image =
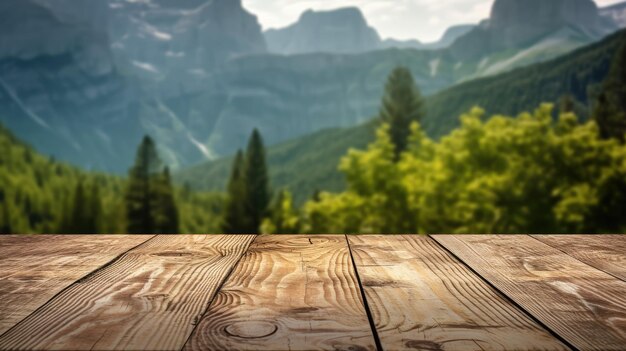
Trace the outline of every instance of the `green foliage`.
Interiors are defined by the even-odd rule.
[[[464,82],[424,99],[426,113],[422,125],[429,136],[437,138],[447,134],[459,125],[458,116],[477,105],[482,107],[490,114],[512,115],[522,111],[528,111],[546,101],[557,102],[565,95],[570,95],[574,103],[574,110],[581,120],[588,120],[590,100],[595,102],[599,87],[608,75],[612,60],[621,45],[626,42],[626,31],[622,31],[599,42],[550,61],[533,65],[495,76]],[[337,167],[340,159],[351,148],[364,149],[374,138],[374,123],[367,123],[351,128],[338,128],[325,130],[268,148],[271,182],[274,186],[291,190],[297,205],[308,199],[316,188],[337,192],[345,189],[346,185]],[[231,158],[203,164],[184,171],[176,176],[180,182],[188,181],[196,189],[210,191],[224,189]],[[415,74],[428,74],[420,71],[428,67],[426,63],[418,67],[413,60],[405,59],[397,62],[407,65]],[[370,84],[379,84],[384,74],[379,74]],[[386,66],[380,69],[386,73],[394,66]],[[431,87],[423,86],[426,92]]]
[[[270,209],[270,217],[264,220],[260,231],[265,234],[297,234],[301,232],[300,218],[298,212],[294,207],[292,196],[288,191],[282,190],[277,195]]]
[[[168,168],[162,169],[162,164],[157,153],[156,146],[151,138],[146,136],[139,147],[137,153],[135,164],[129,172],[129,181],[125,196],[127,227],[127,232],[131,234],[170,234],[179,232],[178,212],[175,202]]]
[[[269,180],[266,162],[265,149],[260,132],[255,129],[250,138],[245,158],[243,170],[243,176],[244,196],[242,200],[245,213],[244,218],[244,222],[246,226],[246,234],[259,233],[263,219],[267,216],[267,212],[271,197],[269,186]]]
[[[249,226],[244,223],[247,219],[246,215],[245,206],[243,200],[246,197],[245,192],[244,175],[243,171],[244,167],[244,156],[243,151],[239,150],[233,162],[231,174],[227,188],[227,198],[222,221],[221,228],[222,232],[226,234],[245,234],[247,229]]]
[[[626,43],[622,43],[620,48],[613,60],[609,74],[607,78],[604,82],[595,107],[593,116],[599,126],[601,134],[604,138],[615,138],[624,141],[626,134]]]
[[[385,123],[390,125],[389,132],[394,148],[394,152],[396,159],[406,149],[411,123],[416,122],[421,122],[423,115],[423,103],[421,97],[410,70],[404,67],[398,67],[392,71],[388,79],[385,89],[385,93],[382,100],[382,105],[380,113],[380,119]]]
[[[94,183],[90,188],[91,191],[87,191],[87,188],[83,182],[83,180],[79,180],[75,187],[72,201],[65,204],[64,214],[62,217],[58,230],[59,233],[74,234],[81,234],[100,233],[101,229],[101,216],[102,208],[99,190],[98,186]]]
[[[0,176],[0,233],[4,234],[15,233],[26,234],[47,233],[82,233],[86,234],[105,233],[126,233],[126,213],[124,197],[127,183],[123,178],[95,173],[89,173],[42,156],[15,138],[10,132],[0,125]],[[163,192],[163,198],[173,196],[180,209],[180,225],[181,233],[214,233],[219,231],[219,219],[223,198],[220,194],[198,193],[163,186],[173,192]],[[169,206],[166,201],[160,203],[165,209]],[[168,220],[176,217],[167,215]],[[165,175],[161,181],[166,184]],[[167,227],[163,222],[158,226]]]
[[[461,118],[461,127],[437,142],[427,137],[418,123],[413,124],[408,149],[395,164],[388,126],[381,127],[375,142],[365,151],[351,151],[342,161],[341,168],[347,176],[348,190],[339,194],[324,193],[318,202],[309,202],[305,207],[305,219],[307,232],[354,233],[418,232],[423,233],[546,233],[623,232],[626,228],[626,218],[620,215],[626,195],[626,147],[614,140],[602,140],[595,122],[579,124],[574,114],[564,114],[554,123],[551,105],[544,105],[533,114],[523,113],[517,117],[496,116],[483,123],[484,111],[476,108]]]

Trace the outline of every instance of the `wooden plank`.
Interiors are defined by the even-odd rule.
[[[533,237],[591,266],[614,276],[626,282],[626,235],[534,235]]]
[[[345,236],[262,236],[256,240],[218,294],[186,345],[185,350],[375,350],[375,344],[358,285]]]
[[[350,236],[350,242],[357,269],[383,348],[389,350],[567,350],[568,348],[516,307],[428,237],[420,236]]]
[[[120,259],[71,286],[6,333],[0,337],[0,349],[15,349],[78,350],[105,349],[162,350],[181,349],[198,319],[206,309],[219,286],[244,252],[255,236],[193,236],[174,235],[157,237],[123,255]]]
[[[525,235],[489,236],[434,236],[434,238],[502,292],[573,346],[581,350],[624,350],[626,343],[626,283],[579,261],[537,240]]]
[[[0,236],[0,335],[22,320],[66,287],[129,250],[151,238],[153,236],[132,236],[110,235],[96,237],[89,235],[57,235],[53,236],[39,235],[22,236],[18,235]]]

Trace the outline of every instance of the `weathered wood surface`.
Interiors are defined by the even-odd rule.
[[[596,268],[614,276],[626,282],[626,235],[535,235],[534,238],[543,242],[577,259],[586,264]]]
[[[159,236],[130,251],[108,266],[75,283],[13,328],[0,337],[0,349],[24,349],[99,350],[123,349],[138,350],[178,350],[182,348],[199,317],[203,314],[219,286],[245,251],[254,236]],[[98,246],[106,246],[101,241]]]
[[[357,350],[376,349],[374,341],[351,260],[346,238],[342,236],[260,236],[255,241],[218,294],[186,345],[187,350]]]
[[[350,241],[356,265],[383,348],[389,350],[544,350],[561,350],[569,349],[516,307],[428,237],[416,236],[351,236]]]
[[[153,236],[132,236],[110,235],[96,237],[91,235],[51,236],[0,236],[0,335],[12,327],[65,288],[94,270],[106,264],[123,253],[148,240]]]
[[[608,274],[591,267],[572,257],[531,237],[518,235],[519,236],[434,236],[434,238],[497,288],[570,344],[581,350],[624,350],[626,346],[626,283]]]

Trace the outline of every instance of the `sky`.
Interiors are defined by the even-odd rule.
[[[296,21],[302,12],[308,9],[321,10],[326,10],[349,6],[357,6],[362,10],[371,26],[375,27],[383,38],[408,39],[417,39],[423,42],[429,42],[438,40],[447,28],[456,24],[476,23],[488,17],[494,0],[243,0],[244,7],[258,16],[260,22],[264,29],[284,27]],[[600,7],[624,1],[625,0],[595,0]]]

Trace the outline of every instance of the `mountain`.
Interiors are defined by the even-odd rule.
[[[545,47],[547,42],[552,47],[577,45],[599,39],[615,30],[614,24],[600,16],[597,6],[592,0],[496,0],[493,5],[490,18],[482,23],[467,34],[456,40],[451,49],[455,56],[462,59],[479,59],[484,57],[486,53],[490,53],[508,50],[532,49],[538,47]]]
[[[72,162],[89,167],[104,167],[110,163],[127,161],[124,140],[133,131],[138,131],[138,125],[128,110],[129,102],[133,94],[132,86],[117,72],[105,28],[96,28],[94,24],[107,22],[97,11],[81,11],[87,8],[80,5],[75,7],[73,11],[60,11],[58,6],[61,2],[38,0],[5,0],[0,3],[0,120],[18,135],[26,139],[38,149]],[[111,140],[113,135],[120,140]]]
[[[313,53],[330,53],[341,54],[362,53],[377,50],[394,48],[399,49],[439,49],[447,47],[458,38],[471,30],[475,25],[461,25],[450,27],[439,41],[431,43],[422,43],[417,40],[398,40],[390,38],[382,40],[376,30],[368,24],[360,9],[355,7],[347,7],[326,11],[317,11],[309,10],[303,13],[296,23],[284,28],[267,30],[264,34],[268,47],[269,52],[282,55],[291,55]]]
[[[238,56],[266,52],[265,42],[256,18],[244,10],[237,0],[183,0],[174,2],[162,0],[129,1],[115,0],[91,2],[67,0],[9,0],[0,2],[0,121],[39,150],[90,169],[125,172],[132,159],[134,146],[144,134],[152,134],[158,139],[164,159],[174,168],[210,157],[203,143],[212,130],[212,111],[219,107],[224,94],[205,96],[202,92],[219,83],[213,76],[220,65]]]
[[[206,81],[217,67],[233,57],[266,52],[266,47],[257,18],[244,10],[240,0],[179,0],[175,1],[157,0],[136,1],[120,0],[109,0],[111,22],[109,29],[113,50],[119,65],[131,73],[156,86],[157,92],[161,97],[178,95],[180,91],[198,90]]]
[[[606,7],[600,9],[600,15],[613,21],[618,27],[622,28],[626,28],[626,2],[622,2],[620,3]]]
[[[320,52],[327,53],[360,53],[379,49],[381,40],[376,30],[368,25],[365,18],[359,9],[353,7],[329,11],[317,11],[309,10],[303,13],[296,23],[285,28],[268,30],[264,34],[270,52],[279,54],[288,55]]]
[[[450,48],[430,50],[391,49],[352,53],[312,53],[287,56],[267,53],[263,35],[255,17],[244,10],[239,0],[110,0],[97,2],[92,9],[82,0],[8,0],[2,3],[0,42],[0,118],[11,130],[43,152],[85,167],[123,173],[131,163],[134,147],[144,134],[151,134],[158,143],[163,159],[174,169],[231,154],[244,145],[253,127],[260,129],[267,143],[272,145],[329,128],[354,126],[365,122],[377,113],[379,100],[388,73],[398,65],[409,66],[425,95],[432,95],[461,82],[508,71],[516,67],[544,61],[596,40],[602,27],[595,22],[597,16],[576,14],[593,8],[574,6],[573,14],[564,17],[558,26],[547,25],[537,40],[509,45],[518,35],[504,35],[508,10],[502,10],[497,3],[523,0],[498,0],[494,6],[493,18],[455,40]],[[339,38],[367,38],[372,32],[358,10],[349,10],[304,16],[319,24],[321,33]],[[536,32],[537,23],[511,20],[511,26],[518,32]],[[533,0],[525,11],[539,16],[546,5]],[[336,26],[322,25],[322,18],[335,24],[337,14],[346,19]],[[570,25],[573,19],[582,19],[576,26]],[[339,25],[344,23],[354,22],[346,28]],[[474,48],[483,48],[484,52],[476,53]],[[355,40],[359,47],[366,41]],[[508,43],[498,44],[497,37]]]
[[[458,25],[448,28],[444,33],[440,40],[430,43],[423,43],[417,40],[407,40],[385,39],[380,43],[380,47],[385,49],[389,48],[410,49],[432,49],[430,50],[447,48],[459,38],[466,34],[470,31],[475,28],[475,25],[467,24],[469,25]]]
[[[445,135],[458,125],[460,115],[476,105],[483,107],[489,115],[496,114],[515,115],[519,112],[533,110],[543,102],[555,102],[568,93],[574,98],[577,112],[584,119],[595,92],[608,73],[611,60],[620,46],[626,44],[626,31],[622,31],[596,43],[550,61],[515,70],[507,73],[463,83],[426,98],[427,117],[422,125],[433,138]],[[339,160],[351,148],[363,149],[374,139],[375,121],[369,121],[356,127],[327,129],[304,137],[269,147],[268,152],[271,181],[274,189],[287,188],[294,192],[297,202],[302,203],[316,190],[341,191],[344,186],[343,177],[337,170]],[[192,167],[178,173],[176,177],[177,181],[190,184],[194,188],[208,190],[223,190],[228,176],[231,159],[226,158]],[[375,100],[376,105],[380,103],[380,95]]]

